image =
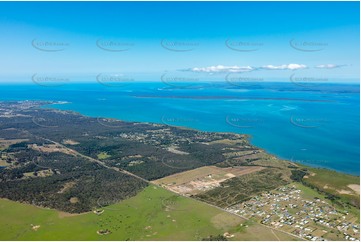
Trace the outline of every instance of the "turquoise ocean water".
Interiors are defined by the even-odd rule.
[[[108,86],[97,83],[67,84],[60,86],[44,86],[33,84],[20,85],[0,84],[1,92],[0,100],[43,100],[66,101],[70,103],[52,106],[59,109],[76,111],[89,116],[115,118],[127,121],[152,122],[178,126],[184,126],[204,131],[234,132],[251,135],[251,142],[273,154],[283,158],[308,165],[327,168],[356,175],[360,175],[360,100],[359,85],[345,84],[323,84],[312,86],[298,86],[291,83],[254,83],[249,85],[245,83],[240,86],[227,85],[223,83],[214,83],[210,85],[196,85],[172,86],[165,83],[145,82],[143,83],[131,83],[120,86]]]

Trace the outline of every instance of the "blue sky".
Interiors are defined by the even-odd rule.
[[[123,73],[134,76],[140,80],[156,80],[163,72],[183,73],[187,75],[204,75],[212,79],[232,73],[275,80],[286,78],[295,73],[300,77],[328,78],[338,81],[345,81],[359,78],[359,2],[154,2],[0,2],[0,69],[0,81],[25,80],[36,73],[52,75],[68,75],[84,81],[100,73]]]

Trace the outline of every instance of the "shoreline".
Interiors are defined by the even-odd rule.
[[[28,101],[33,102],[38,102],[38,107],[44,109],[56,110],[60,111],[64,111],[75,114],[90,118],[100,118],[111,119],[123,122],[130,123],[139,123],[139,124],[143,123],[159,125],[163,125],[176,128],[209,133],[214,133],[233,134],[245,136],[250,145],[262,150],[268,154],[274,156],[278,159],[287,161],[292,163],[306,168],[308,167],[313,169],[317,169],[331,171],[346,175],[348,175],[356,177],[360,177],[360,173],[358,174],[354,174],[327,167],[306,164],[296,161],[281,157],[278,155],[262,147],[253,144],[251,140],[253,135],[249,134],[241,134],[232,132],[212,131],[207,131],[185,126],[174,126],[163,123],[150,122],[146,121],[133,121],[125,120],[117,118],[103,117],[97,117],[89,115],[84,114],[80,112],[69,109],[61,109],[56,107],[55,105],[60,105],[62,106],[73,103],[69,101],[62,101],[36,100],[31,100],[27,99],[25,100],[0,100],[0,102],[24,102]]]
[[[32,102],[21,101],[12,103],[0,102],[2,107],[11,114],[13,109],[15,117],[19,110],[19,115],[28,113],[25,123],[30,123],[29,134],[39,135],[48,134],[50,139],[39,137],[43,140],[51,142],[62,147],[61,143],[66,139],[73,137],[66,132],[75,125],[72,120],[83,120],[85,124],[94,124],[88,130],[99,130],[93,135],[102,135],[109,132],[108,144],[117,147],[112,138],[116,137],[123,132],[133,131],[136,138],[143,136],[136,133],[142,134],[154,128],[161,133],[167,133],[168,131],[172,134],[181,133],[180,138],[187,137],[196,142],[198,137],[202,137],[198,142],[202,146],[194,146],[198,151],[204,149],[205,154],[213,154],[208,152],[204,145],[219,142],[228,144],[229,149],[236,152],[236,156],[242,157],[242,153],[237,153],[238,151],[243,152],[244,148],[251,150],[252,154],[262,154],[249,157],[251,161],[242,162],[228,160],[227,151],[214,159],[208,158],[211,156],[200,156],[204,162],[197,165],[197,161],[190,161],[196,166],[185,169],[186,174],[202,167],[207,169],[211,165],[220,164],[219,168],[242,168],[242,166],[255,166],[264,167],[265,171],[246,177],[227,181],[222,188],[212,188],[210,193],[206,192],[195,196],[194,199],[202,201],[209,205],[213,205],[220,208],[227,209],[234,205],[247,200],[252,197],[264,192],[278,188],[283,185],[287,185],[296,182],[308,189],[307,195],[312,194],[312,199],[324,199],[337,213],[350,215],[352,219],[359,218],[360,210],[359,204],[360,200],[360,177],[326,169],[313,168],[284,159],[280,159],[265,150],[251,144],[249,136],[230,132],[216,132],[198,131],[197,129],[171,126],[165,124],[159,125],[153,123],[120,121],[113,119],[114,125],[109,129],[105,123],[113,121],[105,118],[98,123],[100,118],[89,117],[78,112],[61,110],[51,106],[64,102],[44,101]],[[90,158],[95,155],[88,156],[69,149],[70,153],[77,154],[82,157],[86,157],[88,161],[100,163],[107,168],[134,176],[152,184],[158,177],[168,179],[173,174],[182,174],[182,170],[152,174],[153,170],[149,168],[140,173],[135,170],[117,169],[112,165],[105,165],[101,161]],[[59,128],[53,130],[38,128],[30,122],[37,113],[45,120],[54,116],[53,122],[61,126],[47,126]],[[158,157],[161,157],[172,142],[166,142],[159,151]],[[215,200],[213,195],[221,192],[225,194],[226,200]],[[75,140],[80,137],[81,141],[86,142],[90,139],[80,132],[80,135],[74,135]],[[59,210],[69,210],[61,204],[52,209]],[[11,196],[6,196],[9,200],[17,202],[19,200]],[[13,127],[11,122],[3,121],[9,128]],[[157,136],[156,139],[163,140],[163,136]],[[165,190],[176,191],[164,186]],[[99,153],[99,149],[94,149],[95,154]],[[90,167],[89,171],[94,172],[94,168]],[[124,130],[120,127],[132,127]],[[56,139],[57,133],[62,135]],[[73,208],[70,213],[77,212]],[[100,126],[104,121],[105,127]],[[235,191],[238,197],[233,196]],[[61,217],[66,214],[57,214]],[[185,129],[190,131],[183,131],[179,129]],[[64,121],[63,126],[59,121]],[[52,137],[57,140],[52,142]],[[174,158],[177,162],[181,159]],[[47,204],[51,207],[51,203],[42,203]],[[218,149],[216,145],[213,149]]]
[[[283,160],[302,166],[306,168],[309,167],[309,168],[333,171],[338,173],[352,176],[356,177],[360,177],[360,174],[353,174],[338,170],[320,166],[306,164],[296,161],[281,157],[278,155],[262,147],[253,144],[251,140],[253,135],[249,134],[241,134],[230,132],[212,131],[208,131],[200,130],[195,128],[184,126],[174,126],[162,123],[151,122],[137,121],[133,121],[125,120],[117,118],[103,117],[97,117],[83,114],[83,113],[77,111],[66,109],[68,110],[59,109],[54,106],[55,105],[65,105],[70,103],[72,102],[62,101],[40,101],[43,102],[50,102],[50,103],[43,105],[38,106],[41,108],[48,109],[52,109],[70,112],[73,113],[86,117],[91,118],[100,118],[111,119],[123,122],[132,123],[143,123],[161,125],[178,128],[181,129],[185,129],[194,131],[212,133],[235,134],[245,136],[250,145],[251,145],[266,152],[266,153],[276,157],[278,159]]]

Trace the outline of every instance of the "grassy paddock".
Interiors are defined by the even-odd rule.
[[[307,168],[309,175],[302,180],[307,185],[317,188],[318,190],[338,197],[340,201],[346,204],[349,204],[355,207],[359,208],[360,200],[360,192],[359,188],[360,182],[360,177],[346,174],[326,169],[315,168]]]
[[[307,169],[309,174],[302,179],[302,183],[307,186],[307,189],[303,189],[309,194],[316,192],[316,190],[320,192],[318,195],[329,200],[337,209],[341,210],[345,210],[351,213],[357,218],[359,223],[360,212],[359,208],[360,204],[360,192],[359,188],[360,182],[360,177],[346,174],[326,169],[318,168],[314,168],[303,166],[301,166]]]
[[[104,212],[100,216],[91,212],[79,215],[64,214],[55,210],[39,208],[32,206],[2,199],[0,201],[0,240],[200,240],[211,235],[215,236],[227,232],[235,233],[232,239],[239,240],[277,240],[274,234],[268,229],[256,224],[251,224],[246,228],[241,228],[240,224],[247,222],[241,218],[205,204],[188,198],[178,196],[159,187],[150,186],[136,196],[120,203],[103,208]],[[293,241],[293,237],[276,231],[276,236]],[[111,234],[103,235],[98,235],[96,231],[109,229]],[[33,226],[39,226],[37,229],[33,229]]]

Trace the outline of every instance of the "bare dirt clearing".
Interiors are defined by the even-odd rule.
[[[0,150],[2,150],[6,149],[11,145],[17,144],[19,143],[26,142],[29,140],[27,139],[10,139],[12,140],[2,139],[0,137]]]
[[[263,167],[255,166],[244,166],[229,168],[222,168],[214,166],[204,166],[196,169],[175,174],[158,180],[154,181],[155,184],[161,185],[174,192],[185,195],[193,195],[197,194],[201,192],[207,191],[220,186],[220,183],[234,177],[240,176],[258,171],[264,169]]]
[[[360,185],[356,184],[351,184],[347,186],[355,192],[355,193],[360,194]]]
[[[74,151],[73,153],[72,150],[68,149],[67,149],[59,145],[53,144],[47,144],[40,146],[39,146],[36,144],[32,144],[28,146],[30,148],[37,151],[47,153],[52,153],[57,152],[64,153],[70,155],[76,155]]]
[[[77,145],[81,143],[68,139],[67,140],[63,140],[63,142],[62,143],[66,145]]]
[[[67,191],[76,185],[76,182],[74,181],[69,182],[65,183],[62,189],[61,190],[60,189],[58,193],[60,193],[60,194],[65,192]]]

